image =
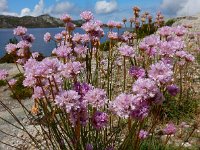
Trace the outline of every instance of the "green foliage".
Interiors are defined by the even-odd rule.
[[[32,90],[29,88],[24,87],[23,84],[24,76],[20,76],[17,81],[15,85],[13,86],[13,90],[15,94],[16,95],[12,94],[11,97],[15,99],[17,98],[22,99],[30,98],[32,95]]]
[[[153,25],[155,24],[149,24],[151,25],[147,24],[142,25],[138,30],[135,30],[135,32],[136,32],[139,39],[141,38],[145,38],[144,37],[152,34],[156,32],[157,30],[157,28]]]
[[[0,63],[14,63],[17,58],[18,57],[12,54],[7,54],[7,53],[1,58],[0,59]]]
[[[14,38],[9,39],[9,43],[16,44],[18,43],[18,41],[16,37],[12,37]]]
[[[7,83],[5,81],[1,80],[0,81],[0,87],[3,86],[5,86]]]
[[[140,150],[178,150],[181,148],[177,147],[170,145],[164,145],[162,141],[159,139],[154,138],[156,137],[152,137],[150,138],[149,138],[143,141],[141,144]],[[185,150],[187,149],[182,147],[182,148],[180,149]]]
[[[109,41],[105,41],[107,42],[103,42],[101,45],[100,43],[100,50],[103,51],[109,51]]]
[[[170,97],[171,96],[166,96],[166,100],[164,101],[162,114],[160,115],[164,118],[163,119],[171,120],[175,120],[177,121],[185,119],[189,119],[193,118],[195,113],[196,113],[198,106],[198,101],[194,99],[186,98],[181,100],[181,103],[178,98]]]
[[[165,25],[168,26],[173,26],[171,25],[177,21],[174,19],[168,19],[170,20],[166,21]]]

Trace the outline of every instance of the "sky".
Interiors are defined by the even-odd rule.
[[[32,16],[36,16],[44,14],[49,14],[55,17],[59,17],[65,13],[69,14],[75,19],[80,19],[79,14],[85,10],[89,10],[93,12],[96,19],[99,19],[105,22],[109,20],[113,20],[120,21],[124,17],[128,18],[132,17],[132,6],[139,6],[143,11],[147,11],[155,15],[157,11],[161,11],[167,18],[172,17],[189,15],[193,15],[199,13],[200,13],[200,0],[0,0],[0,14],[6,15],[21,16],[31,15]]]

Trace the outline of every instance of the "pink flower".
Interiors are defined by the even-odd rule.
[[[116,25],[115,23],[116,28],[120,29],[121,27],[122,29],[122,23],[120,22],[116,22]]]
[[[71,31],[75,29],[76,25],[74,23],[70,22],[69,22],[65,24],[67,25],[66,26],[67,30]]]
[[[107,24],[107,25],[109,28],[113,28],[116,27],[117,22],[113,21],[109,21]]]
[[[81,42],[86,43],[90,41],[90,36],[87,34],[82,34],[81,37]]]
[[[27,30],[27,28],[20,26],[19,26],[12,31],[14,31],[14,35],[21,36],[26,34]]]
[[[184,51],[177,51],[176,54],[177,57],[183,58],[188,54]]]
[[[131,76],[137,79],[137,78],[141,78],[145,77],[146,74],[144,69],[140,67],[132,66],[129,70],[129,72],[130,76]]]
[[[79,102],[80,95],[77,94],[79,93],[73,90],[68,90],[70,91],[63,91],[58,94],[60,95],[57,95],[55,99],[55,103],[59,106],[65,108],[66,112],[68,113],[74,109],[76,110],[80,108],[80,100]]]
[[[80,42],[82,37],[82,34],[77,33],[75,34],[74,35],[72,39],[74,42]]]
[[[161,83],[164,84],[172,81],[173,77],[173,75],[172,66],[170,64],[166,64],[162,61],[157,62],[156,64],[152,64],[150,67],[150,71],[149,69],[148,74],[149,78],[153,79],[153,80]]]
[[[89,21],[93,19],[94,18],[92,12],[90,11],[85,11],[80,14],[81,19],[83,19],[87,21]]]
[[[105,126],[106,126],[108,122],[108,118],[109,119],[107,114],[103,112],[97,111],[93,114],[92,119],[92,124],[96,130],[100,130],[101,129]]]
[[[172,34],[173,32],[173,28],[169,27],[170,26],[167,26],[160,28],[158,31],[160,35],[166,37]]]
[[[147,53],[148,55],[153,56],[156,54],[157,50],[158,49],[156,49],[160,42],[160,37],[155,35],[152,35],[145,37],[141,43],[140,41],[139,48],[139,49]]]
[[[60,70],[62,75],[67,78],[72,78],[79,74],[83,68],[82,69],[82,64],[79,62],[70,62],[68,63],[67,63],[60,67],[59,70]]]
[[[14,84],[18,81],[15,79],[10,79],[12,80],[8,80],[10,81],[8,82],[10,86],[16,85]]]
[[[95,31],[96,32],[100,30],[101,30],[100,23],[97,21],[92,20],[90,21],[89,21],[85,23],[80,27],[87,32],[94,32]]]
[[[142,139],[146,139],[148,136],[148,132],[144,130],[140,130],[139,134],[139,138]]]
[[[28,35],[24,35],[22,36],[22,40],[26,41],[30,43],[32,43],[35,39],[34,35],[30,34]]]
[[[32,97],[34,99],[40,99],[44,97],[44,94],[42,88],[38,86],[36,86],[35,88],[34,86],[34,91]],[[45,89],[45,91],[46,91],[46,90]],[[45,92],[45,94],[46,94],[46,93]]]
[[[33,52],[35,53],[32,53],[32,57],[35,59],[39,57],[41,55],[37,52]]]
[[[134,57],[135,55],[135,51],[133,47],[126,45],[122,45],[122,46],[118,48],[118,49],[122,56],[130,57]]]
[[[167,124],[165,128],[163,130],[164,134],[169,135],[175,134],[177,129],[176,128],[174,124],[172,123],[168,123],[170,124]]]
[[[191,54],[187,54],[185,57],[186,61],[191,62],[193,62],[195,59],[193,55]]]
[[[121,93],[123,94],[119,94],[121,95],[117,96],[115,100],[110,102],[109,107],[109,109],[119,116],[124,118],[128,118],[130,115],[131,111],[135,109],[135,105],[134,107],[133,102],[134,100],[133,95],[129,94]]]
[[[59,70],[58,70],[62,64],[57,58],[47,58],[49,57],[46,58],[41,61],[40,62],[35,60],[36,59],[32,59],[32,58],[28,60],[24,66],[25,74],[26,77],[31,77],[29,78],[38,77],[51,77],[53,74],[54,76],[59,73]]]
[[[76,47],[74,49],[75,52],[79,55],[83,57],[85,57],[86,53],[87,53],[87,49],[89,49],[85,46],[81,45],[76,45]]]
[[[61,41],[63,36],[61,33],[57,33],[54,37],[57,41]]]
[[[56,54],[58,57],[63,58],[68,58],[72,51],[71,47],[69,47],[66,45],[63,45],[59,46],[60,47],[54,49],[52,52],[52,54]]]
[[[4,70],[0,70],[0,80],[5,80],[6,78],[7,76],[8,78],[8,71]]]
[[[127,31],[125,31],[122,36],[122,39],[125,41],[127,41],[133,38],[133,34]]]
[[[173,28],[174,33],[178,36],[181,36],[185,35],[186,31],[187,33],[187,29],[183,26],[178,26]]]
[[[156,35],[151,35],[146,37],[145,37],[141,43],[139,44],[144,44],[148,47],[153,47],[158,45],[160,41],[160,37]]]
[[[179,90],[179,88],[175,85],[168,85],[167,88],[168,93],[173,96],[176,96],[178,94]]]
[[[44,41],[46,42],[50,42],[51,38],[51,34],[48,32],[44,34]]]
[[[64,30],[60,33],[64,36],[68,35],[67,34],[67,31],[65,30]]]
[[[189,62],[193,62],[195,60],[194,56],[185,51],[177,51],[175,55],[178,57],[183,58],[187,61]]]
[[[108,34],[108,38],[113,40],[117,40],[118,38],[118,33],[116,32],[109,32]]]
[[[100,109],[98,108],[103,108],[107,102],[107,98],[106,93],[103,89],[96,88],[94,89],[93,89],[87,92],[84,97],[84,101],[85,101],[94,108]]]
[[[142,120],[148,116],[150,109],[149,103],[144,95],[145,94],[141,95],[143,94],[136,94],[138,95],[134,95],[133,98],[132,105],[136,108],[134,109],[130,112],[130,115],[133,119]]]
[[[146,99],[148,98],[152,98],[155,97],[155,96],[158,92],[159,90],[156,84],[152,79],[146,78],[140,78],[138,79],[137,79],[133,85],[132,89],[135,94],[139,94],[140,95]]]
[[[62,21],[66,23],[71,21],[72,20],[71,16],[67,14],[63,14],[60,18]]]
[[[17,56],[24,57],[25,55],[26,50],[24,49],[19,49],[17,52]]]
[[[27,41],[21,40],[23,41],[21,41],[17,44],[17,48],[23,49],[27,49],[31,47],[32,47],[31,43],[30,43]]]
[[[5,48],[8,54],[10,54],[16,51],[17,49],[17,45],[15,44],[10,43],[8,44],[7,44]]]
[[[174,48],[172,44],[174,43],[170,42],[164,41],[165,42],[161,42],[159,46],[160,49],[159,54],[164,56],[173,57],[175,53],[176,49]]]
[[[74,90],[79,93],[79,95],[83,96],[81,97],[85,96],[86,93],[94,88],[92,85],[85,83],[76,82],[73,87]]]
[[[73,108],[75,107],[73,107],[70,112],[69,117],[70,122],[72,123],[72,127],[76,127],[74,126],[77,125],[77,124],[80,120],[80,124],[83,126],[85,126],[87,123],[89,119],[88,111],[86,107],[81,104],[83,103],[80,103],[80,108],[78,107]]]

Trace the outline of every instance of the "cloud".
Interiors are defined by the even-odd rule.
[[[0,0],[0,14],[3,15],[16,16],[18,16],[18,14],[14,12],[10,12],[8,11],[8,7],[7,0]]]
[[[49,8],[46,9],[45,13],[53,14],[58,15],[64,13],[66,13],[70,11],[74,8],[74,4],[71,3],[67,1],[62,1],[64,2],[59,2],[54,5],[49,7]]]
[[[162,4],[161,5],[161,9],[166,15],[173,16],[183,16],[192,15],[196,14],[200,12],[200,1],[198,0],[163,0]]]
[[[20,16],[27,16],[31,15],[31,10],[28,8],[23,8],[21,11]]]
[[[15,16],[20,16],[16,13],[14,12],[10,12],[4,11],[6,12],[0,12],[1,16],[2,15]]]
[[[116,0],[112,0],[109,2],[108,2],[105,0],[100,0],[102,1],[97,1],[95,5],[95,10],[97,14],[106,14],[114,12],[116,9],[117,11],[117,6],[118,8]]]
[[[44,0],[39,0],[38,4],[35,5],[33,10],[32,12],[30,8],[23,8],[21,11],[20,16],[24,16],[28,15],[33,16],[38,16],[43,14],[44,12]]]
[[[7,0],[0,0],[0,12],[3,12],[7,11],[8,7],[7,4]]]

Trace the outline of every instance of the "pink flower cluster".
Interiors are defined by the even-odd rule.
[[[150,67],[150,71],[149,69],[148,74],[149,78],[150,78],[159,83],[163,84],[171,82],[173,78],[173,75],[172,66],[168,64],[166,64],[162,61],[157,62],[156,64],[152,64]]]
[[[108,34],[108,38],[112,40],[117,40],[118,38],[118,33],[116,32],[109,32]]]
[[[122,28],[122,23],[121,22],[109,21],[107,24],[108,27],[112,29],[113,28]]]
[[[114,99],[116,100],[111,101],[109,105],[110,110],[114,112],[117,115],[124,118],[128,118],[130,115],[131,111],[135,109],[135,107],[133,103],[134,99],[133,95],[129,94],[121,93],[123,94],[121,94]]]
[[[51,38],[51,34],[48,32],[44,34],[44,41],[46,42],[50,42]]]
[[[132,89],[135,94],[139,94],[140,95],[146,99],[148,98],[152,98],[156,96],[155,95],[159,92],[159,90],[157,86],[156,82],[151,79],[147,78],[141,78],[137,79],[133,85]]]
[[[10,43],[8,44],[7,44],[5,48],[8,54],[14,53],[17,49],[17,45],[15,44]]]
[[[70,47],[66,45],[62,45],[58,47],[53,50],[52,53],[53,54],[57,55],[59,58],[68,58],[70,55],[72,51],[71,47]]]
[[[63,65],[60,66],[59,69],[61,71],[61,75],[66,78],[72,78],[76,76],[80,73],[83,68],[82,64],[79,62],[71,62],[67,63]]]
[[[70,91],[63,91],[58,95],[56,96],[55,101],[56,104],[61,107],[64,107],[67,113],[69,113],[72,109],[76,109],[75,110],[80,108],[80,100],[79,102],[80,95],[77,94],[79,93],[73,90],[68,90]]]
[[[86,93],[84,97],[84,101],[86,101],[91,107],[99,109],[104,107],[108,100],[106,94],[106,93],[103,89],[95,88],[91,90]]]
[[[93,19],[94,17],[91,11],[85,11],[81,13],[80,16],[80,17],[86,21],[89,21]]]
[[[99,130],[105,126],[106,126],[108,122],[108,118],[109,119],[107,114],[103,112],[97,111],[96,111],[92,117],[92,123],[95,129]]]
[[[14,35],[21,36],[26,34],[27,30],[27,29],[21,26],[19,26],[13,30]]]
[[[146,139],[148,136],[148,132],[144,130],[140,130],[139,134],[139,138],[142,139]]]
[[[156,35],[152,35],[145,37],[142,42],[140,42],[139,46],[140,50],[144,51],[150,56],[154,56],[156,54],[157,50],[158,49],[156,49],[160,41],[160,37]]]
[[[144,69],[141,67],[132,66],[129,70],[129,75],[137,79],[137,78],[141,78],[145,77],[146,74]]]
[[[67,14],[63,14],[60,18],[62,21],[66,23],[71,21],[72,20],[71,16]]]
[[[0,70],[0,80],[5,80],[6,78],[7,76],[8,78],[8,71],[4,70]]]
[[[127,45],[123,45],[117,49],[119,50],[119,51],[122,56],[129,57],[134,57],[135,55],[135,51],[133,47]]]
[[[163,128],[163,133],[167,135],[170,135],[175,134],[177,129],[176,128],[174,124],[173,123],[169,123],[169,125],[168,123],[164,129]]]

